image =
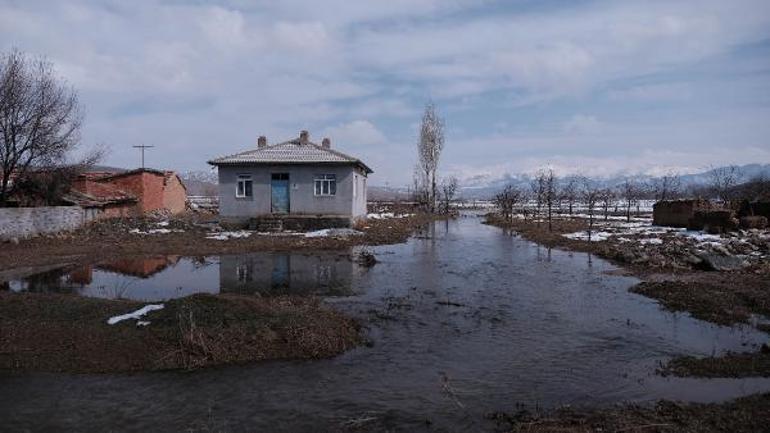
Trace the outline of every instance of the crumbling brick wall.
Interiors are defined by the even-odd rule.
[[[163,207],[169,210],[172,214],[176,214],[184,212],[186,208],[187,194],[186,189],[176,174],[172,172],[168,172],[165,176],[163,194]]]

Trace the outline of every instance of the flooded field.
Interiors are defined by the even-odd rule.
[[[405,244],[372,248],[380,263],[367,270],[351,262],[349,251],[300,256],[263,254],[201,258],[155,258],[157,265],[116,269],[115,264],[96,264],[87,271],[63,268],[8,280],[8,290],[68,290],[91,296],[156,300],[201,291],[242,291],[261,296],[288,291],[323,294],[333,306],[362,320],[372,344],[325,361],[273,362],[196,371],[118,375],[0,374],[0,417],[7,431],[108,431],[111,427],[121,431],[336,431],[340,430],[459,431],[494,429],[484,414],[517,409],[517,405],[552,407],[565,404],[598,405],[665,398],[698,401],[717,401],[770,389],[770,379],[710,380],[664,378],[654,374],[659,363],[677,354],[708,355],[730,350],[753,350],[768,337],[748,327],[726,328],[662,310],[655,301],[627,292],[637,279],[610,274],[614,266],[588,255],[549,250],[466,216],[450,222],[438,222]],[[148,270],[149,276],[135,272],[138,268]]]

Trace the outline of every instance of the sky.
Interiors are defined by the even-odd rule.
[[[716,164],[770,163],[770,0],[630,1],[568,0],[399,0],[379,1],[319,0],[123,1],[70,0],[66,1],[0,0],[0,51],[15,49],[52,60],[59,75],[78,91],[85,113],[82,148],[103,144],[109,151],[104,164],[130,168],[141,164],[137,144],[155,145],[146,154],[148,166],[181,170],[209,170],[207,159],[254,148],[259,134],[274,143],[295,137],[305,128],[315,142],[330,136],[333,147],[361,159],[374,169],[371,184],[396,186],[411,184],[421,113],[427,101],[434,101],[446,123],[446,141],[440,168],[443,176],[455,175],[468,184],[551,166],[559,172],[603,176],[625,173],[695,172]]]

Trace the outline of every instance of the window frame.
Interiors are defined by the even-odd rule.
[[[240,199],[253,198],[253,179],[252,175],[248,174],[237,174],[236,185],[235,197]],[[241,188],[241,184],[243,184],[243,188]],[[247,189],[247,184],[250,186]]]
[[[318,174],[314,175],[313,192],[315,197],[336,197],[337,183],[336,174],[330,174]]]

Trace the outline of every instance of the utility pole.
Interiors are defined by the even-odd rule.
[[[134,145],[133,148],[137,148],[141,149],[141,162],[142,160],[141,166],[143,170],[145,167],[145,149],[152,148],[155,146],[151,145]]]

